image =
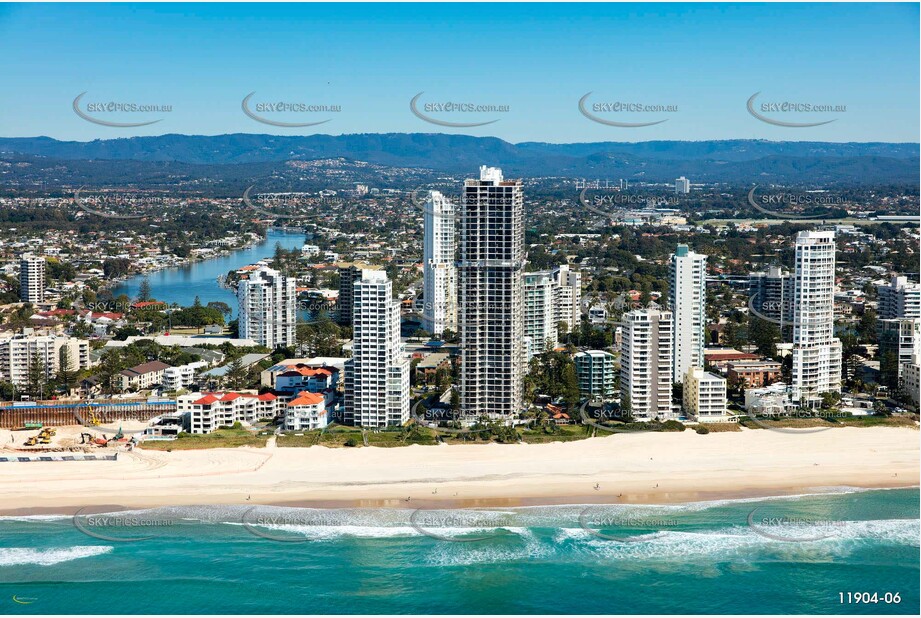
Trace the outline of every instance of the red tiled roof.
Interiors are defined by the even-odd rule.
[[[320,394],[307,392],[300,392],[299,397],[289,402],[288,406],[291,407],[305,405],[314,405],[324,401],[324,397]]]
[[[193,402],[193,404],[198,405],[205,405],[213,403],[219,400],[214,394],[209,394]]]

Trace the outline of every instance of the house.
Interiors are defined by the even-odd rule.
[[[321,429],[327,426],[328,422],[327,418],[326,401],[323,395],[319,393],[313,393],[304,391],[287,404],[287,408],[285,412],[284,429],[291,431],[299,431]]]
[[[140,390],[149,388],[156,385],[162,384],[164,373],[170,366],[160,361],[150,361],[122,371],[113,376],[113,385],[123,391],[130,390]]]

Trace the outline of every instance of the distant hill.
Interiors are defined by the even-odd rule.
[[[195,173],[186,166],[202,166],[212,174],[217,166],[231,165],[244,166],[295,160],[343,159],[399,168],[420,168],[436,171],[471,174],[482,164],[501,166],[509,176],[558,176],[613,179],[621,178],[662,182],[684,175],[696,182],[719,181],[734,183],[768,182],[791,183],[799,182],[864,184],[895,183],[919,184],[919,144],[904,143],[777,142],[758,140],[611,142],[556,144],[533,142],[513,144],[497,138],[425,133],[399,134],[374,134],[285,136],[234,134],[214,136],[167,135],[74,142],[43,137],[25,138],[0,138],[0,154],[31,155],[64,161],[124,161],[152,163],[162,172],[165,164],[179,163],[184,172]],[[146,166],[134,164],[131,170],[142,171]]]

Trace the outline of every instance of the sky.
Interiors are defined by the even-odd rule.
[[[210,135],[241,132],[287,135],[407,132],[435,132],[497,137],[509,141],[567,142],[738,139],[919,142],[919,4],[353,4],[0,4],[0,107],[0,137],[44,136],[79,141],[171,133]],[[242,110],[242,99],[253,92],[246,109],[269,122],[327,122],[308,127],[283,127],[254,120]],[[108,112],[108,102],[170,107],[152,112]],[[272,103],[338,106],[324,111],[274,111],[264,105]],[[75,97],[86,92],[76,106],[87,116],[105,122],[158,122],[143,127],[112,127],[85,119],[73,111]],[[492,111],[445,112],[436,105],[444,102],[491,106]],[[828,111],[797,112],[778,106],[782,103],[829,105]],[[655,107],[649,111],[626,111],[620,103]],[[747,110],[747,101],[757,92],[752,109],[769,121],[759,120]],[[437,122],[482,123],[489,125],[452,127]],[[817,124],[821,126],[789,127],[770,122]],[[648,126],[612,126],[609,122],[643,124]],[[409,104],[420,92],[415,115]]]

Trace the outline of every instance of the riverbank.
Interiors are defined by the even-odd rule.
[[[83,506],[117,505],[131,508],[200,504],[285,504],[309,506],[372,506],[399,507],[441,504],[452,507],[584,503],[676,503],[715,499],[796,494],[829,487],[887,488],[919,485],[919,431],[912,428],[842,428],[800,435],[759,430],[701,435],[692,432],[624,434],[588,439],[573,443],[412,446],[396,449],[277,448],[271,439],[267,447],[168,452],[137,450],[119,455],[117,462],[74,462],[8,463],[0,472],[0,511],[7,514],[71,512]]]
[[[125,294],[132,298],[136,297],[142,281],[146,278],[150,285],[152,297],[164,302],[190,306],[197,295],[203,304],[214,301],[224,302],[233,308],[237,307],[235,293],[219,285],[218,278],[242,267],[273,256],[276,243],[288,250],[298,249],[303,245],[305,237],[303,233],[270,228],[264,237],[255,239],[242,247],[229,250],[221,250],[219,255],[212,255],[206,258],[190,260],[187,265],[176,267],[172,266],[148,271],[117,282],[110,289],[114,295]]]

